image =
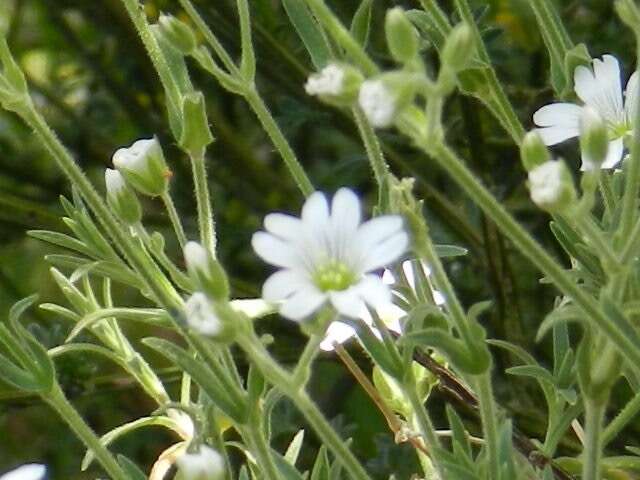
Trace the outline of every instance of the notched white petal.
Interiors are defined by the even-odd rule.
[[[284,317],[296,321],[302,321],[318,309],[326,301],[326,295],[321,292],[312,285],[308,285],[298,290],[283,303],[280,309],[280,314]]]
[[[294,268],[299,262],[299,257],[292,246],[271,234],[264,232],[255,232],[252,238],[252,246],[254,250],[264,261],[273,265],[288,268]]]

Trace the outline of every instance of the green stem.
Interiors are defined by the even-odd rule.
[[[412,384],[404,387],[404,392],[411,404],[412,410],[417,420],[421,435],[424,439],[428,447],[440,447],[440,442],[430,418],[422,402],[417,393],[415,383],[413,381]]]
[[[371,167],[373,171],[376,182],[378,186],[378,194],[379,202],[383,202],[383,197],[387,180],[390,174],[389,166],[386,161],[376,134],[367,120],[365,115],[359,107],[354,107],[352,110],[360,135],[364,144]]]
[[[601,170],[599,177],[599,185],[601,193],[605,206],[606,218],[611,218],[613,215],[617,207],[617,200],[616,196],[613,191],[612,178],[606,170]]]
[[[476,390],[478,397],[481,418],[485,443],[485,447],[489,461],[489,478],[496,480],[500,478],[500,470],[498,425],[498,420],[491,380],[491,375],[490,371],[476,378]]]
[[[578,215],[574,220],[575,223],[595,249],[602,257],[602,263],[606,271],[612,271],[619,270],[621,265],[611,246],[604,237],[601,229],[596,225],[591,217],[588,213]]]
[[[304,390],[300,390],[292,380],[291,375],[272,359],[260,341],[251,331],[250,336],[243,335],[238,338],[238,344],[268,381],[290,398],[316,432],[322,441],[333,453],[354,480],[372,480],[350,450],[346,447],[345,443],[336,433],[315,404],[308,396]]]
[[[601,480],[600,472],[601,468],[602,450],[602,427],[606,406],[606,402],[597,402],[586,398],[585,403],[585,431],[586,435],[584,448],[582,457],[583,465],[581,480]]]
[[[216,254],[216,237],[215,228],[208,185],[204,150],[200,154],[191,156],[192,171],[195,187],[198,215],[198,219],[201,242],[204,248],[208,250],[215,258]]]
[[[565,294],[572,298],[585,314],[585,319],[597,329],[603,331],[608,338],[614,343],[620,352],[629,362],[630,366],[636,370],[640,370],[640,346],[635,344],[617,325],[617,324],[602,312],[592,298],[575,283],[573,279],[562,268],[511,216],[504,208],[464,165],[460,159],[446,145],[440,144],[435,146],[427,144],[416,138],[418,145],[436,161],[460,186],[476,203],[484,212],[527,258],[543,272]]]
[[[185,234],[180,217],[177,211],[174,203],[172,198],[168,192],[166,192],[161,195],[161,198],[164,204],[168,214],[174,231],[176,235],[181,248],[183,248],[187,242],[186,234]]]
[[[298,160],[294,152],[261,97],[254,88],[249,88],[245,95],[245,98],[255,113],[270,138],[282,157],[288,169],[295,181],[298,187],[305,197],[314,192],[314,188],[310,180]]]
[[[261,427],[263,420],[255,416],[256,418],[251,419],[243,431],[243,437],[245,437],[251,447],[252,452],[255,456],[261,472],[266,480],[280,480],[281,476],[274,462],[270,446],[265,437],[264,432]]]
[[[129,480],[129,478],[122,469],[113,456],[102,444],[98,437],[84,421],[75,409],[69,402],[56,382],[51,392],[42,396],[43,400],[47,402],[60,416],[69,426],[77,436],[94,455],[108,474],[114,480]]]
[[[319,351],[319,346],[325,335],[312,334],[305,346],[305,347],[293,372],[293,381],[300,389],[304,389],[311,376],[311,367]]]
[[[612,441],[631,421],[635,419],[640,410],[640,391],[632,398],[618,414],[607,426],[604,430],[602,441],[603,447]]]

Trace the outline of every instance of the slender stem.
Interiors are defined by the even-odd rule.
[[[617,199],[614,193],[612,183],[612,179],[606,170],[601,170],[599,177],[599,183],[600,189],[605,206],[606,218],[611,218],[615,211],[617,206]]]
[[[572,298],[575,302],[585,313],[585,319],[597,329],[602,330],[636,371],[640,370],[640,347],[607,316],[600,309],[593,299],[575,283],[575,282],[562,268],[511,216],[463,164],[459,158],[447,146],[440,144],[435,146],[426,144],[418,140],[418,145],[436,161],[461,187],[477,204],[484,212],[527,258],[555,283],[562,292]]]
[[[386,161],[376,134],[359,107],[354,107],[352,110],[359,132],[365,146],[368,158],[377,184],[379,188],[379,198],[381,197],[388,177],[390,173],[388,165]]]
[[[440,443],[438,436],[429,416],[422,402],[417,393],[415,383],[414,381],[409,385],[405,385],[404,392],[411,404],[413,412],[417,419],[421,434],[427,444],[427,448],[439,447]]]
[[[255,417],[248,422],[246,427],[243,431],[243,437],[246,437],[249,443],[252,448],[252,452],[255,456],[261,472],[266,480],[280,480],[281,476],[274,462],[270,447],[265,437],[264,432],[261,427],[262,419]]]
[[[103,446],[98,437],[84,421],[83,419],[69,402],[56,382],[51,392],[42,396],[43,400],[47,402],[61,417],[94,455],[108,474],[114,480],[128,480],[129,478],[122,469],[111,453]]]
[[[488,372],[476,378],[476,389],[478,397],[486,451],[489,462],[489,478],[496,480],[500,478],[500,465],[498,441],[498,421],[494,397],[492,389],[491,377],[490,370]]]
[[[307,342],[296,366],[293,372],[293,381],[300,389],[304,389],[311,376],[311,366],[316,357],[319,352],[319,346],[325,336],[317,334],[312,334]]]
[[[168,192],[165,192],[161,197],[166,209],[168,214],[174,231],[176,235],[181,248],[183,248],[187,242],[186,235],[181,222],[180,217],[177,211],[174,203],[172,198]]]
[[[291,399],[296,406],[316,432],[325,445],[331,450],[354,480],[372,480],[360,463],[346,446],[344,442],[336,433],[315,404],[308,396],[304,390],[300,390],[292,380],[291,376],[271,357],[262,344],[252,332],[248,335],[243,335],[238,338],[238,344],[248,356],[252,362],[269,381]]]
[[[199,228],[202,246],[206,249],[215,257],[216,247],[216,240],[215,225],[212,212],[207,178],[206,165],[204,151],[199,154],[191,156],[192,172],[194,181],[196,198],[197,204]]]
[[[600,476],[602,453],[602,428],[603,420],[606,408],[606,402],[602,402],[586,399],[585,404],[585,431],[586,435],[584,448],[582,457],[583,463],[582,475],[581,480],[601,480]]]
[[[302,194],[308,196],[314,191],[314,187],[300,163],[290,145],[271,114],[261,97],[254,88],[250,88],[245,94],[245,98],[253,110],[275,146],[279,152]]]

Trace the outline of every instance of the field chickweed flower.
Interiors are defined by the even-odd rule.
[[[128,148],[120,148],[114,153],[112,161],[117,170],[121,173],[128,183],[141,193],[151,196],[157,196],[163,194],[166,190],[168,186],[168,180],[171,173],[166,164],[162,149],[156,137],[149,139],[142,139],[135,142]]]
[[[40,480],[44,479],[46,473],[46,469],[44,465],[36,464],[26,464],[15,469],[1,476],[0,475],[0,480]]]
[[[185,310],[187,322],[191,328],[203,335],[210,336],[218,335],[222,328],[221,322],[215,312],[212,304],[204,293],[200,292],[196,292],[188,299],[185,305]]]
[[[549,161],[531,170],[528,175],[528,184],[532,201],[541,208],[550,211],[556,211],[569,205],[575,200],[575,192],[572,181],[571,175],[566,166],[562,161]]]
[[[318,73],[312,74],[308,79],[305,85],[305,90],[308,95],[326,95],[337,96],[342,93],[345,76],[345,72],[343,68],[335,64],[329,64]]]
[[[396,261],[405,251],[410,243],[401,216],[386,215],[361,223],[361,208],[359,199],[353,191],[342,187],[334,196],[330,206],[324,194],[316,192],[307,199],[302,209],[301,218],[276,213],[267,215],[264,221],[266,232],[256,232],[252,239],[253,248],[263,260],[282,269],[270,276],[263,286],[263,297],[266,301],[275,302],[283,301],[279,311],[281,315],[291,320],[300,321],[309,316],[328,301],[344,316],[360,319],[366,303],[374,308],[391,300],[390,290],[377,275],[368,273]]]
[[[222,456],[215,450],[203,444],[196,453],[192,453],[186,452],[179,457],[176,462],[180,474],[180,478],[186,480],[219,480],[223,478],[225,466]]]
[[[617,59],[611,55],[603,55],[602,60],[594,58],[592,69],[584,66],[577,67],[574,73],[574,88],[577,95],[584,104],[594,109],[606,122],[610,141],[607,156],[600,168],[608,169],[615,167],[622,159],[624,147],[624,138],[632,133],[637,103],[638,78],[635,72],[627,84],[623,102],[620,67]],[[554,103],[542,107],[534,113],[533,120],[538,127],[537,131],[546,145],[554,145],[578,136],[580,132],[580,122],[583,106],[570,103]],[[583,169],[586,161],[583,156]]]
[[[105,171],[105,182],[107,203],[119,218],[128,225],[134,225],[140,221],[142,217],[142,212],[140,204],[133,191],[129,188],[120,172],[107,168]]]

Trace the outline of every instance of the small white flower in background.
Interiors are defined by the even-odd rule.
[[[105,171],[105,182],[107,203],[117,216],[124,222],[129,225],[134,225],[142,219],[142,210],[138,200],[135,194],[127,185],[121,173],[116,170],[107,168]]]
[[[221,323],[215,312],[214,307],[205,294],[201,292],[196,292],[188,299],[185,305],[185,310],[187,322],[191,328],[203,335],[212,336],[217,335],[222,329]]]
[[[391,301],[390,290],[377,275],[369,273],[395,261],[408,249],[409,239],[400,216],[392,215],[380,216],[362,223],[360,201],[353,191],[342,187],[334,196],[330,206],[324,194],[316,191],[307,199],[302,209],[301,218],[283,214],[268,214],[264,221],[266,232],[256,232],[251,240],[254,250],[266,262],[281,268],[267,279],[263,287],[263,297],[266,301],[277,302],[282,301],[279,312],[282,316],[297,321],[303,320],[327,302],[331,303],[340,314],[353,318],[361,318],[366,303],[374,308]]]
[[[307,94],[317,96],[325,95],[332,96],[338,96],[342,94],[345,76],[345,72],[343,68],[335,64],[329,64],[320,71],[320,72],[310,75],[305,85],[305,90]]]
[[[417,291],[415,277],[412,260],[407,260],[402,263],[402,269],[406,279],[410,287],[413,291]],[[386,269],[383,274],[383,282],[388,285],[394,285],[398,282],[391,271]],[[434,302],[438,307],[445,303],[445,299],[442,293],[437,290],[432,290],[432,294]],[[429,277],[431,274],[431,270],[427,264],[422,261],[417,262],[425,277]]]
[[[377,128],[384,128],[391,125],[394,119],[397,109],[397,100],[393,94],[382,80],[366,80],[361,86],[359,96],[359,104],[361,108],[371,125]]]
[[[176,461],[181,479],[186,480],[219,480],[223,478],[225,467],[224,459],[217,451],[203,444],[196,453],[184,452]]]
[[[154,196],[160,195],[166,191],[171,173],[166,164],[162,149],[156,137],[149,139],[142,139],[135,142],[129,147],[118,149],[114,154],[112,160],[113,164],[116,168],[124,177],[126,181],[136,189],[145,195]]]
[[[15,469],[5,474],[0,476],[0,480],[41,480],[45,478],[46,472],[46,466],[39,464],[26,464]]]
[[[562,161],[549,161],[531,170],[528,175],[528,184],[532,201],[541,208],[550,211],[556,211],[567,208],[572,204],[576,196],[571,175],[566,166]]]
[[[594,58],[592,68],[581,66],[577,67],[574,73],[574,88],[577,95],[583,103],[597,111],[607,124],[610,142],[606,159],[600,168],[609,169],[615,167],[622,159],[624,147],[624,137],[632,133],[638,101],[637,97],[638,79],[636,72],[632,75],[627,84],[623,100],[619,61],[613,55],[603,55],[602,60]],[[554,145],[578,136],[580,132],[580,122],[583,106],[570,103],[554,103],[543,107],[534,113],[533,120],[538,127],[537,131],[546,145]]]
[[[117,195],[125,189],[127,188],[126,184],[123,177],[118,171],[113,169],[107,168],[105,171],[105,184],[108,195],[109,194]]]

